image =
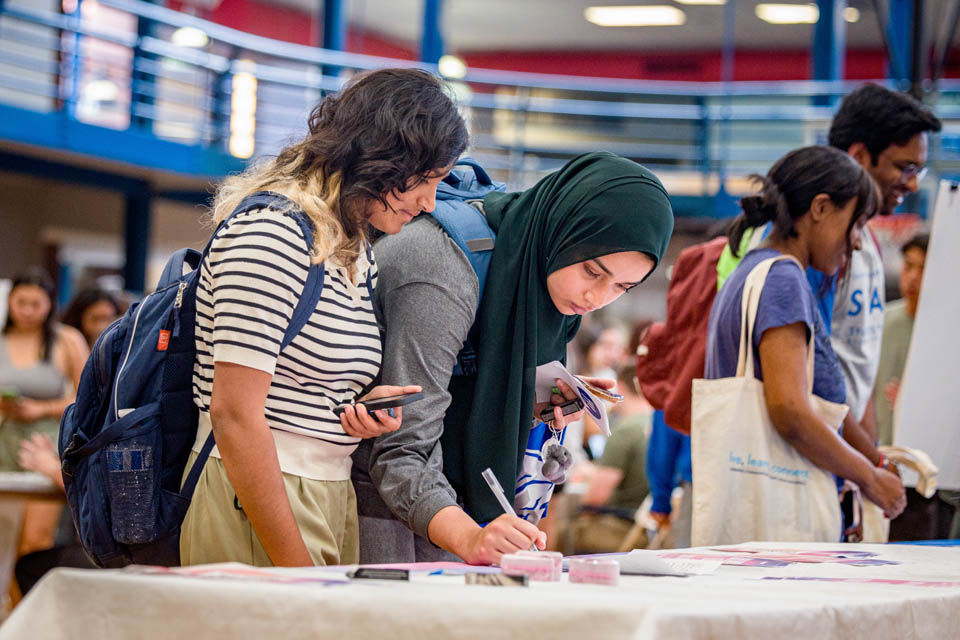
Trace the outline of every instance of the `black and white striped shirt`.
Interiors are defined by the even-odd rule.
[[[273,376],[264,411],[276,443],[282,472],[320,480],[344,480],[350,478],[350,455],[360,440],[346,435],[332,409],[351,402],[376,377],[381,365],[381,341],[367,284],[367,274],[375,285],[377,267],[362,254],[353,269],[353,277],[331,257],[324,263],[325,275],[321,299],[306,325],[281,354],[280,345],[306,280],[311,260],[300,228],[292,217],[263,209],[236,216],[218,235],[201,267],[197,296],[196,359],[194,370],[194,400],[202,412],[198,444],[205,440],[215,362],[230,362],[266,372]]]

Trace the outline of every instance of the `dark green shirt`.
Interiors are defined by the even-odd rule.
[[[647,438],[651,425],[651,414],[635,414],[612,428],[612,435],[608,439],[598,465],[616,468],[623,472],[623,477],[611,497],[607,506],[627,510],[635,511],[649,492],[646,470],[646,458]]]

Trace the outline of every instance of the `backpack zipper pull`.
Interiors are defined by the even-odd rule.
[[[178,288],[177,294],[175,299],[174,306],[175,308],[179,308],[182,306],[184,290],[188,287],[186,282],[180,282]]]

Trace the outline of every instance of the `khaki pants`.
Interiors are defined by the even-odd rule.
[[[205,464],[181,529],[180,550],[182,566],[221,562],[239,562],[256,566],[273,566],[243,511],[235,507],[235,496],[220,458],[210,457]],[[355,564],[358,560],[358,526],[356,499],[351,480],[337,481],[314,480],[288,474],[283,474],[288,499],[305,544],[316,565]],[[184,480],[198,455],[192,451],[184,473]]]

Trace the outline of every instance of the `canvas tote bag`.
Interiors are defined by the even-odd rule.
[[[760,262],[747,277],[742,295],[740,344],[736,377],[720,379],[694,379],[693,386],[691,433],[692,439],[693,503],[692,546],[704,546],[752,541],[840,541],[842,524],[836,484],[832,475],[809,461],[781,437],[771,423],[764,397],[763,383],[755,378],[752,336],[761,292],[772,263],[784,259],[796,261],[791,256],[780,256]],[[814,367],[814,342],[812,334],[808,344],[807,369],[809,401],[814,411],[831,429],[839,427],[848,410],[847,406],[826,401],[812,394]]]

